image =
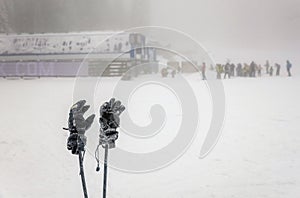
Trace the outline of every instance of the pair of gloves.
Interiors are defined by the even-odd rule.
[[[84,151],[87,140],[85,133],[91,126],[95,118],[95,114],[90,115],[86,120],[83,115],[90,107],[89,105],[85,105],[87,101],[83,100],[80,100],[71,107],[69,114],[68,124],[68,128],[63,128],[71,133],[70,134],[67,140],[67,149],[71,150],[72,154],[77,154],[81,151]],[[110,149],[115,147],[115,141],[118,137],[118,133],[116,130],[120,124],[120,120],[119,116],[125,109],[121,102],[112,98],[109,102],[105,102],[100,108],[100,116],[99,120],[100,124],[100,138],[99,143],[104,147],[107,143]]]

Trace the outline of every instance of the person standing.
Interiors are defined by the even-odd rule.
[[[206,80],[206,73],[205,75],[206,71],[206,65],[204,61],[201,68],[202,78],[202,80]]]
[[[242,75],[242,64],[240,63],[239,62],[236,69],[236,73],[238,77],[241,77]]]
[[[261,74],[262,66],[259,64],[257,68],[258,76],[261,77]]]
[[[269,75],[272,76],[273,76],[273,67],[271,66],[269,70]]]
[[[287,65],[286,65],[289,78],[291,75],[291,71],[292,65],[288,59],[287,61]]]
[[[280,70],[281,66],[277,63],[275,64],[276,70],[276,76],[279,76],[280,74]]]
[[[176,74],[176,70],[174,68],[171,73],[172,78],[174,78]]]
[[[168,76],[168,72],[167,68],[163,68],[161,71],[161,74],[163,78],[167,77]]]
[[[243,71],[243,77],[248,77],[248,66],[245,62],[244,64]]]
[[[256,77],[256,73],[255,75],[256,71],[256,65],[254,61],[252,61],[250,65],[250,77]]]
[[[269,66],[270,68],[269,60],[267,60],[265,65],[266,69],[266,73],[269,74]]]
[[[230,65],[228,62],[224,67],[224,78],[225,80],[227,75],[230,80]]]
[[[221,79],[222,67],[222,65],[221,64],[217,64],[216,66],[217,78],[217,79]]]
[[[235,75],[235,66],[236,68],[235,64],[232,63],[230,66],[230,75],[234,77]]]

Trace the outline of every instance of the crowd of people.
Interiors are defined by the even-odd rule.
[[[216,74],[217,79],[224,79],[234,77],[261,77],[263,74],[271,76],[280,76],[281,72],[281,68],[282,66],[276,62],[273,67],[268,60],[267,60],[265,64],[264,65],[258,64],[253,61],[249,64],[246,63],[242,64],[240,63],[236,64],[228,62],[224,65],[220,64],[216,64],[214,68],[211,64],[210,69],[211,70],[216,71],[217,76]],[[179,68],[168,67],[166,67],[161,69],[161,75],[164,79],[165,78],[169,76],[169,73],[172,78],[174,78],[176,74],[181,72],[180,66]],[[207,67],[205,62],[204,61],[200,67],[200,69],[202,76],[202,80],[206,80],[207,79],[206,75]],[[286,69],[288,77],[292,76],[291,71],[292,65],[291,63],[288,59],[286,62]]]
[[[161,76],[164,78],[168,77],[169,74],[171,74],[171,77],[174,78],[176,74],[176,72],[178,72],[180,71],[176,71],[174,68],[170,68],[166,67],[166,68],[161,69]]]
[[[217,79],[222,79],[230,78],[235,76],[240,77],[260,77],[262,76],[263,66],[252,61],[250,64],[245,63],[243,64],[240,63],[236,64],[228,62],[224,65],[220,64],[217,64],[215,68],[211,67],[216,71],[217,75]],[[267,75],[272,76],[274,75],[279,76],[281,71],[281,65],[277,63],[274,64],[274,67],[270,64],[268,60],[267,60],[264,66],[265,67],[265,71]],[[286,64],[287,75],[291,77],[291,70],[292,66],[291,62],[287,59]],[[201,67],[202,79],[206,81],[206,65],[204,62]]]

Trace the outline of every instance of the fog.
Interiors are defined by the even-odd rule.
[[[228,58],[234,61],[248,61],[253,59],[257,61],[263,61],[267,58],[282,63],[288,58],[300,63],[296,56],[299,52],[300,36],[300,0],[223,0],[191,0],[187,1],[173,0],[153,0],[149,1],[141,0],[87,0],[83,1],[75,0],[53,0],[49,1],[43,0],[0,0],[0,31],[6,33],[23,33],[64,32],[104,30],[121,30],[132,27],[150,25],[161,26],[173,28],[186,33],[194,38],[205,46],[209,50],[216,61],[224,61]]]

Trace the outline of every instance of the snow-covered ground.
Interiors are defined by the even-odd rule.
[[[213,151],[204,159],[199,158],[200,149],[210,122],[211,110],[209,93],[205,84],[198,75],[184,75],[189,82],[197,96],[200,120],[196,138],[187,152],[179,159],[165,168],[152,172],[137,174],[121,172],[109,168],[108,198],[169,198],[181,198],[216,197],[221,198],[238,197],[249,198],[258,197],[283,198],[297,197],[300,193],[300,141],[299,128],[300,116],[299,95],[300,77],[296,76],[289,78],[284,76],[271,78],[266,76],[262,78],[237,78],[223,81],[226,98],[226,118],[221,137]],[[31,80],[12,80],[0,79],[0,86],[1,93],[0,100],[1,107],[0,142],[0,198],[41,198],[82,197],[77,157],[70,154],[66,149],[66,139],[69,134],[61,129],[67,124],[68,111],[73,101],[74,78],[43,78]],[[146,124],[150,122],[147,110],[152,101],[159,102],[168,110],[174,111],[175,115],[180,115],[180,110],[168,90],[164,91],[159,87],[150,87],[143,91],[135,93],[127,109],[135,122]],[[89,137],[88,148],[89,152],[85,158],[85,168],[90,198],[101,197],[102,179],[103,172],[95,172],[96,163],[92,155],[94,151],[93,142],[97,137],[98,122],[95,120],[93,127],[87,132]],[[169,134],[161,137],[157,144],[151,147],[149,142],[145,142],[145,148],[137,141],[121,133],[116,146],[129,150],[147,150],[157,148],[174,137],[172,125],[178,126],[177,117],[169,115],[163,133]],[[111,96],[113,86],[117,79],[113,78],[106,78],[102,80],[102,88],[96,92],[96,107],[106,100]],[[159,76],[145,76],[124,83],[133,83],[145,78],[154,81]],[[164,81],[177,81],[169,78]],[[170,101],[169,106],[165,101]]]

